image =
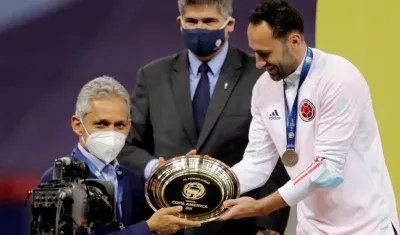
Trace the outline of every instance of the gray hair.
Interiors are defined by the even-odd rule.
[[[75,114],[76,115],[83,119],[90,111],[90,103],[93,99],[97,99],[105,97],[117,97],[123,99],[127,103],[128,111],[128,117],[130,120],[130,99],[129,94],[122,84],[113,78],[108,76],[103,76],[94,79],[85,84],[82,88],[77,98]]]
[[[216,5],[218,10],[220,14],[226,18],[227,18],[233,14],[232,0],[178,0],[178,6],[180,14],[183,15],[184,13],[184,9],[186,6],[203,5]]]

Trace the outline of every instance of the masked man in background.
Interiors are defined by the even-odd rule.
[[[139,173],[144,173],[146,177],[164,160],[159,157],[167,159],[186,154],[191,150],[203,155],[208,155],[232,166],[241,160],[248,141],[248,134],[251,117],[250,109],[252,88],[263,71],[256,68],[255,58],[227,42],[229,35],[234,30],[235,20],[232,16],[232,0],[178,0],[179,11],[178,24],[181,29],[183,40],[188,50],[155,61],[139,69],[136,87],[132,95],[132,127],[125,146],[118,159],[122,164]],[[257,228],[255,217],[234,221],[205,223],[199,228],[186,230],[185,233],[191,235],[226,235],[236,234],[255,235],[258,230],[272,229],[284,233],[289,214],[289,208],[284,208],[269,216],[272,220],[266,221]],[[266,184],[273,187],[266,194],[272,193],[289,180],[286,170],[278,160],[275,177]],[[245,194],[255,198],[260,198],[260,189],[256,189]]]

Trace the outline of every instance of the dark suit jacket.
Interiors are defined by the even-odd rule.
[[[119,167],[122,172],[124,183],[122,205],[121,205],[123,217],[123,222],[125,227],[124,231],[120,231],[118,225],[112,226],[95,225],[92,231],[92,235],[142,235],[152,235],[145,220],[149,218],[151,214],[151,210],[147,205],[144,192],[144,177],[137,174],[122,166]],[[52,174],[53,168],[49,168],[43,175],[40,182],[49,182],[52,178]],[[73,156],[74,158],[79,160],[88,161],[79,150],[78,148],[75,148]],[[88,178],[97,179],[97,177],[91,173]]]
[[[253,86],[263,72],[255,67],[255,58],[231,45],[223,66],[210,102],[203,127],[200,134],[196,134],[195,124],[192,113],[192,100],[190,94],[188,53],[186,51],[157,60],[141,68],[138,73],[137,84],[132,96],[131,105],[132,127],[125,146],[118,158],[119,162],[138,172],[142,173],[147,163],[156,157],[162,156],[167,159],[188,153],[190,149],[196,149],[198,154],[206,154],[222,161],[231,166],[240,161],[248,142],[248,130],[252,118],[250,110],[251,99]],[[214,222],[203,224],[200,229],[205,231],[197,234],[256,234],[250,232],[255,226],[255,218],[245,219],[218,223]],[[259,189],[246,194],[255,198],[259,198]],[[228,86],[224,87],[227,82]]]

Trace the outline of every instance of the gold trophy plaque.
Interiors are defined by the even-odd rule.
[[[240,196],[240,188],[238,179],[234,172],[224,163],[218,160],[205,155],[186,155],[172,158],[156,169],[149,177],[145,186],[146,199],[150,206],[155,211],[163,207],[182,206],[183,208],[180,217],[195,221],[208,222],[216,219],[228,209],[222,205],[225,200],[237,198]]]

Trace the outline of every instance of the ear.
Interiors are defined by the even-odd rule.
[[[128,121],[127,128],[128,129],[130,130],[132,125],[132,120],[129,119]]]
[[[234,30],[235,25],[236,21],[235,18],[231,17],[230,18],[230,19],[226,27],[226,31],[229,33],[232,33]]]
[[[73,115],[71,118],[71,125],[72,129],[75,133],[76,134],[80,137],[83,136],[84,132],[83,130],[83,126],[81,122],[81,120],[77,115]]]
[[[182,26],[182,16],[178,16],[176,19],[180,27],[180,28],[181,33],[183,29]]]
[[[290,34],[289,33],[288,39],[288,43],[289,43],[291,48],[294,49],[298,48],[301,43],[302,39],[302,37],[299,33],[295,32],[294,32]]]

